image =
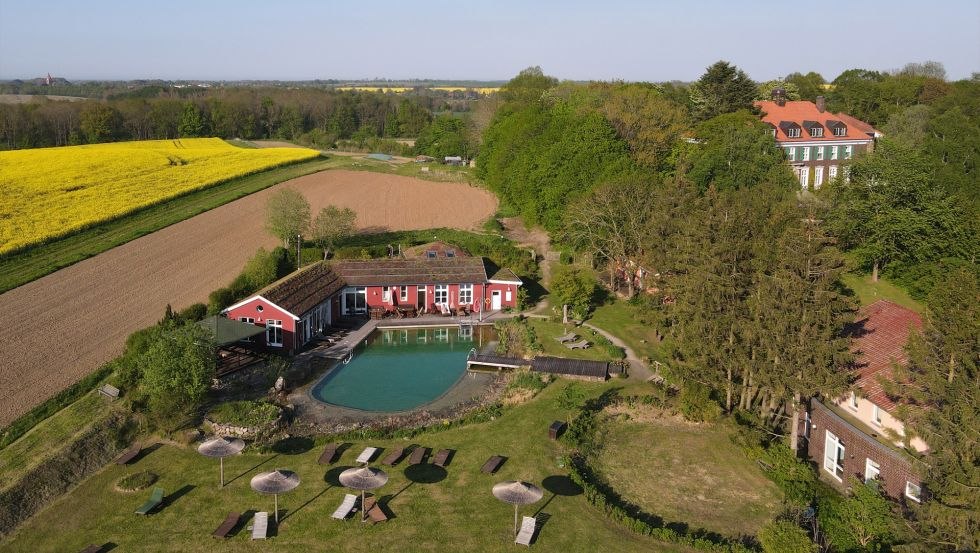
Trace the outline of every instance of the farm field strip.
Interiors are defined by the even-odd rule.
[[[0,333],[0,356],[5,360],[0,371],[0,426],[8,423],[120,353],[127,335],[158,320],[169,302],[176,310],[206,299],[211,291],[230,282],[258,247],[273,247],[280,243],[263,230],[267,196],[284,186],[303,192],[315,212],[329,204],[356,209],[361,230],[409,230],[444,227],[477,228],[498,208],[496,198],[488,191],[456,183],[441,183],[363,171],[330,170],[308,175],[279,184],[126,243],[0,295],[0,310],[9,321],[16,321],[16,332]]]
[[[238,148],[216,138],[126,142],[0,152],[0,188],[5,192],[0,199],[0,254],[38,244],[124,215],[186,193],[274,167],[317,157],[319,153],[313,150],[292,148],[258,150]]]

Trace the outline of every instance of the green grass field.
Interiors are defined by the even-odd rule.
[[[762,526],[777,515],[780,509],[781,493],[774,483],[767,479],[759,467],[730,441],[731,430],[726,423],[708,424],[693,424],[671,418],[649,422],[617,421],[609,422],[598,468],[617,492],[646,512],[663,518],[668,523],[686,523],[691,529],[700,528],[726,536],[755,535]]]
[[[529,324],[534,330],[544,355],[564,357],[578,359],[609,361],[618,360],[618,358],[613,358],[605,348],[595,347],[595,339],[592,335],[592,331],[585,328],[577,328],[573,325],[565,325],[538,318],[528,318]],[[586,339],[594,344],[587,349],[569,349],[557,341],[556,337],[565,335],[569,331],[573,331],[580,336],[580,339]]]
[[[663,356],[658,346],[655,330],[649,325],[644,324],[640,319],[644,314],[640,310],[641,308],[633,306],[624,301],[616,300],[598,307],[587,322],[618,337],[631,348],[638,357],[664,361]]]
[[[513,551],[513,508],[496,500],[489,491],[495,482],[521,478],[538,483],[561,481],[565,471],[557,465],[562,446],[546,438],[549,422],[564,416],[552,400],[561,387],[552,385],[528,403],[509,409],[495,421],[426,434],[412,441],[428,447],[456,449],[447,471],[407,469],[404,461],[388,471],[391,478],[377,493],[392,519],[377,525],[363,524],[355,520],[337,521],[329,517],[348,491],[336,484],[336,477],[368,445],[390,448],[410,442],[377,440],[353,444],[332,467],[316,465],[320,446],[293,454],[258,454],[247,449],[243,455],[225,460],[226,488],[217,489],[218,462],[201,456],[193,449],[167,444],[147,453],[132,466],[110,465],[31,519],[0,545],[0,549],[13,552],[76,551],[91,543],[112,543],[121,551],[300,551],[321,550],[359,552],[396,551]],[[547,485],[543,500],[521,510],[528,517],[541,511],[550,515],[539,531],[533,549],[539,551],[581,552],[604,551],[690,551],[632,534],[610,521],[581,495],[567,495],[567,487]],[[297,489],[280,497],[281,523],[268,542],[252,542],[243,524],[224,542],[209,537],[228,512],[273,511],[273,498],[255,493],[248,487],[252,475],[277,468],[295,470],[303,481]],[[145,518],[132,513],[150,494],[150,490],[132,493],[117,492],[113,484],[126,475],[147,470],[160,474],[159,485],[171,496],[161,509]],[[496,476],[481,474],[479,468],[493,453],[509,457]],[[623,383],[583,384],[594,394]],[[666,475],[649,474],[662,482]],[[547,492],[549,486],[565,496]]]
[[[16,287],[117,246],[250,194],[287,180],[337,166],[337,161],[321,158],[267,171],[227,182],[164,202],[115,220],[91,227],[58,240],[0,258],[0,293]]]
[[[861,305],[868,305],[882,299],[887,300],[921,313],[923,309],[923,305],[911,297],[901,288],[882,278],[876,283],[872,282],[870,275],[855,273],[845,273],[840,277],[844,284],[854,292]]]

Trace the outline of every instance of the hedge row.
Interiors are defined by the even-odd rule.
[[[19,524],[36,513],[48,503],[66,492],[84,479],[110,462],[126,444],[134,429],[126,415],[118,414],[109,417],[105,423],[93,428],[74,441],[66,444],[62,450],[25,474],[18,482],[0,494],[0,537],[10,533]]]
[[[0,432],[0,449],[2,449],[15,441],[36,425],[82,397],[109,376],[115,368],[112,362],[103,365],[94,372],[84,377],[69,387],[63,390],[15,420]]]

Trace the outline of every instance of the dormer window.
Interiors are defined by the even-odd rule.
[[[846,136],[847,132],[847,126],[843,122],[836,120],[826,120],[826,126],[832,130],[834,136],[841,137]]]
[[[454,258],[455,256],[455,251],[451,250],[447,250],[444,255],[448,258]]]
[[[426,252],[426,257],[430,259],[435,259],[437,256],[437,252],[434,250],[430,250]]]
[[[823,137],[823,126],[819,123],[815,121],[804,121],[804,126],[811,137],[816,138]]]
[[[798,128],[791,128],[787,130],[787,136],[790,138],[797,138],[801,136],[801,130]]]
[[[779,126],[783,131],[785,135],[789,138],[799,138],[801,135],[801,129],[800,125],[794,122],[790,121],[780,121]]]

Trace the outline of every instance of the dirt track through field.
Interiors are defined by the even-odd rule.
[[[263,230],[266,198],[282,186],[297,189],[308,198],[315,213],[328,204],[356,209],[360,228],[373,231],[422,229],[435,227],[476,228],[496,211],[497,201],[490,192],[461,184],[436,182],[369,172],[332,170],[297,178],[225,205],[113,249],[0,295],[0,311],[4,320],[0,334],[0,426],[5,425],[121,353],[127,335],[160,319],[168,302],[176,309],[205,300],[211,291],[230,282],[259,246],[272,247],[278,243]]]

